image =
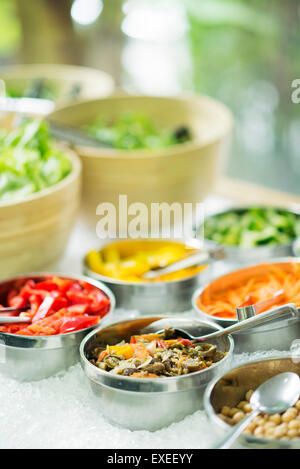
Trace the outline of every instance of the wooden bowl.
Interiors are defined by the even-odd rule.
[[[69,150],[64,150],[72,162],[73,168],[70,174],[57,184],[27,197],[19,201],[0,203],[0,279],[6,278],[16,275],[39,270],[46,267],[57,260],[61,255],[67,243],[80,203],[81,169],[81,162],[75,153]]]
[[[110,75],[100,70],[84,67],[68,65],[52,64],[27,64],[25,65],[19,65],[5,66],[0,68],[0,78],[4,80],[7,85],[22,91],[28,88],[33,81],[40,78],[53,85],[57,90],[58,95],[55,101],[57,106],[64,105],[75,99],[72,95],[72,91],[78,84],[81,88],[76,99],[89,99],[102,97],[110,94],[114,89],[114,80]]]
[[[127,194],[128,203],[141,202],[147,205],[148,211],[152,202],[183,203],[199,203],[211,190],[224,164],[224,157],[228,154],[232,124],[232,115],[224,105],[208,97],[199,95],[188,95],[180,97],[116,96],[77,103],[60,109],[51,114],[50,118],[59,122],[76,126],[81,126],[90,122],[100,114],[114,118],[124,111],[141,112],[149,116],[161,127],[173,129],[182,125],[187,125],[193,134],[193,141],[159,150],[131,150],[99,149],[84,147],[76,148],[83,162],[83,213],[87,221],[94,227],[97,221],[96,210],[97,205],[104,202],[113,203],[118,210],[119,194]]]

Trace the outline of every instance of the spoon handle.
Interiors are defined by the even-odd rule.
[[[210,339],[215,338],[234,333],[257,326],[266,323],[266,322],[280,318],[283,316],[288,314],[296,316],[299,314],[298,310],[293,303],[290,303],[270,310],[259,314],[255,316],[237,323],[222,330],[198,338],[199,341],[204,341]]]
[[[226,436],[215,444],[212,449],[229,449],[246,427],[250,424],[251,420],[259,414],[258,410],[253,410],[250,414],[243,419],[231,429],[230,430],[230,431],[226,433]]]

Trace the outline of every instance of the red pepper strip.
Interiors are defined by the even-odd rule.
[[[76,317],[66,318],[63,322],[60,328],[60,333],[67,333],[71,332],[90,327],[93,325],[97,324],[99,322],[99,318],[95,316],[91,317],[92,316],[78,316]]]
[[[163,342],[164,341],[159,340],[156,341],[156,345],[158,348],[162,348],[165,349],[169,347]]]
[[[43,319],[48,316],[52,308],[54,301],[55,303],[55,298],[53,298],[53,296],[47,295],[38,309],[37,313],[33,316],[32,321],[34,323],[35,323],[40,320]]]
[[[17,296],[10,296],[10,298],[8,300],[8,304],[11,308],[12,307],[18,308],[26,306],[28,304],[26,300],[21,296],[19,295],[15,295]]]
[[[195,345],[192,343],[193,342],[187,339],[178,339],[178,342],[182,343],[185,347],[189,347],[189,346],[193,347]]]

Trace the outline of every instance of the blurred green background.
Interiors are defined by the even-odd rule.
[[[98,68],[112,74],[118,84],[129,91],[151,94],[171,95],[184,91],[195,91],[209,94],[228,104],[236,116],[236,123],[232,154],[227,169],[228,175],[300,194],[300,104],[293,104],[291,100],[291,83],[296,78],[300,78],[300,0],[20,0],[0,0],[0,65],[18,63],[62,63],[86,65]]]

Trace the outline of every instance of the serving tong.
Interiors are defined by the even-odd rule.
[[[7,323],[26,323],[31,322],[31,318],[27,317],[13,316],[6,316],[2,314],[5,313],[19,313],[24,312],[30,309],[32,307],[28,305],[29,306],[19,307],[18,308],[12,307],[6,307],[0,308],[0,324]]]
[[[283,305],[244,319],[240,320],[235,324],[219,331],[198,337],[194,336],[183,329],[179,328],[173,328],[177,337],[185,338],[197,342],[203,342],[245,330],[261,325],[273,320],[280,319],[284,316],[289,315],[293,317],[299,317],[300,313],[300,308],[296,308],[295,304],[291,303],[289,304]],[[236,308],[238,317],[243,317],[245,310],[249,306]],[[252,309],[246,311],[255,312],[256,310],[256,305],[252,305]],[[156,332],[158,335],[165,331],[163,329]]]
[[[55,105],[54,101],[48,99],[40,98],[40,94],[42,85],[42,80],[37,80],[28,92],[28,96],[19,98],[7,97],[5,94],[5,82],[0,79],[0,112],[17,114],[17,118],[14,125],[19,125],[22,123],[26,116],[33,116],[42,117],[48,124],[51,136],[56,139],[67,142],[72,145],[78,145],[99,148],[112,148],[112,146],[108,143],[92,137],[77,127],[69,126],[56,122],[47,118],[50,113],[54,111]]]
[[[208,249],[204,251],[198,251],[180,260],[174,262],[165,267],[154,268],[143,274],[142,278],[146,280],[152,280],[164,275],[176,272],[180,270],[195,266],[198,266],[208,264],[214,261],[221,260],[226,258],[225,250],[221,247],[212,249]]]

